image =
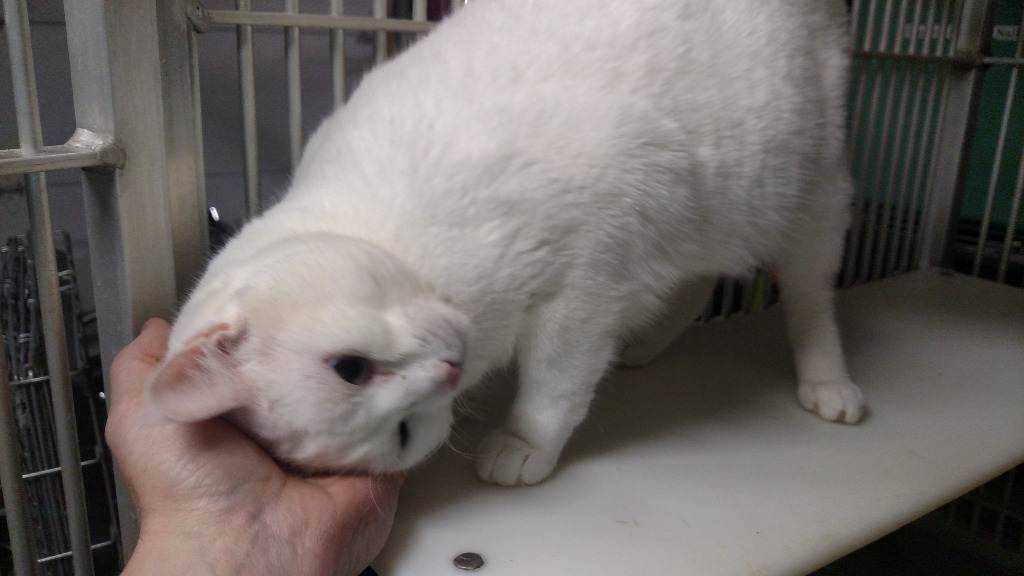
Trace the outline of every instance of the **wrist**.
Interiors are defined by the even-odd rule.
[[[257,576],[272,576],[286,572],[275,571],[266,558],[260,559],[255,553],[259,548],[259,522],[256,518],[246,526],[224,521],[224,519],[188,518],[184,519],[164,519],[160,521],[143,522],[135,550],[125,566],[122,576],[150,576],[167,575],[224,576],[242,574]]]

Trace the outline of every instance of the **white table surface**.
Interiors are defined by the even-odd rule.
[[[645,368],[613,372],[603,383],[589,415],[570,442],[553,476],[538,486],[511,489],[485,485],[476,479],[469,454],[482,433],[492,399],[476,403],[476,416],[459,424],[453,443],[464,455],[446,448],[412,474],[404,490],[390,542],[373,566],[383,576],[465,575],[451,560],[462,552],[478,552],[486,562],[474,575],[609,575],[790,576],[807,573],[878,538],[1024,461],[1024,290],[930,270],[840,291],[838,298],[840,319],[852,377],[865,389],[871,407],[866,421],[854,427],[824,422],[800,408],[795,398],[792,363],[779,309],[691,328],[668,352]]]

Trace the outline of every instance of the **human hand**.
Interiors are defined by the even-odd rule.
[[[245,435],[226,421],[215,419],[195,424],[147,422],[143,397],[144,383],[166,352],[169,325],[161,320],[150,320],[138,338],[119,353],[110,368],[111,405],[105,434],[116,462],[124,476],[140,518],[140,534],[136,549],[124,570],[123,575],[152,574],[339,575],[358,574],[378,554],[390,529],[403,476],[327,476],[304,478],[285,471]]]

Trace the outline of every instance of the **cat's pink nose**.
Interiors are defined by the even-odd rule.
[[[449,385],[453,389],[456,387],[461,376],[461,364],[457,362],[445,361],[445,370],[443,378],[444,382]]]

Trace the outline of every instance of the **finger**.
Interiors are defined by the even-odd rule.
[[[112,403],[122,399],[117,397],[123,395],[132,396],[141,394],[141,384],[145,381],[145,377],[159,362],[165,353],[170,329],[169,325],[163,320],[154,318],[147,321],[138,337],[118,353],[111,365],[111,379],[110,386],[112,394]]]
[[[134,428],[135,423],[143,414],[142,407],[145,382],[166,351],[166,346],[170,328],[164,320],[152,319],[147,321],[138,337],[118,353],[111,365],[109,386],[111,393],[107,427],[108,441],[112,432],[116,435],[118,431],[126,432]]]
[[[154,364],[158,363],[165,355],[167,348],[167,343],[171,328],[167,322],[159,318],[151,318],[144,325],[137,339],[129,345],[140,360]]]

